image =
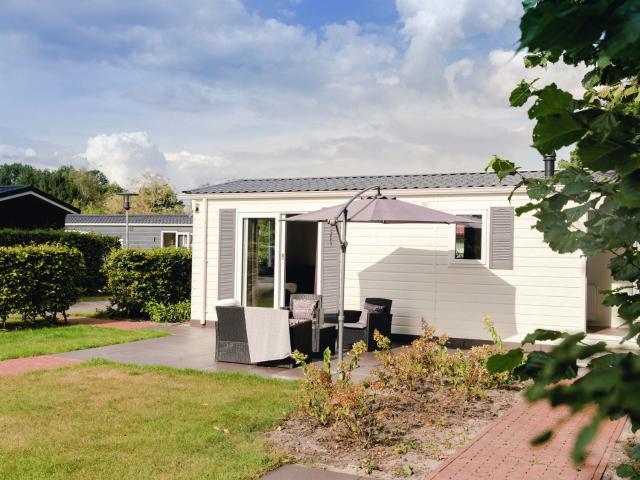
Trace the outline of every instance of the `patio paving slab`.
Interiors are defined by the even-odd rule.
[[[625,425],[626,419],[604,422],[596,439],[590,447],[588,456],[583,466],[576,470],[570,459],[570,452],[577,434],[582,427],[589,422],[590,412],[581,412],[557,428],[551,441],[544,445],[537,447],[530,446],[530,440],[538,434],[552,427],[568,416],[568,408],[551,408],[545,401],[531,405],[524,402],[515,406],[504,416],[493,423],[471,442],[446,460],[426,478],[430,480],[480,480],[484,479],[501,480],[521,479],[526,480],[552,479],[565,480],[598,480],[602,477],[613,448]]]
[[[0,361],[0,376],[5,376],[45,369],[51,369],[71,365],[78,362],[79,360],[68,358],[60,358],[50,355],[41,355],[32,357],[12,359]]]
[[[262,477],[262,480],[298,480],[302,479],[307,480],[354,480],[365,479],[369,477],[357,476],[324,470],[310,468],[297,465],[284,465],[278,469]]]
[[[57,354],[57,358],[84,360],[99,358],[121,362],[143,365],[156,365],[177,368],[188,368],[205,371],[236,371],[255,374],[266,377],[292,380],[301,379],[303,375],[302,368],[282,368],[219,362],[215,362],[214,356],[215,342],[215,334],[213,329],[191,326],[187,324],[173,325],[153,323],[153,328],[163,328],[172,334],[168,336],[152,339]],[[361,367],[354,372],[354,379],[358,380],[366,377],[371,369],[379,364],[372,353],[366,353],[361,360]]]

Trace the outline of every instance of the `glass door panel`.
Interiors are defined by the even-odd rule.
[[[275,263],[275,253],[276,223],[275,218],[246,218],[244,224],[244,238],[245,242],[244,249],[244,284],[245,306],[274,307]]]

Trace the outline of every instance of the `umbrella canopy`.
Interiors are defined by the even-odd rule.
[[[366,188],[355,195],[345,204],[321,209],[317,211],[298,215],[287,218],[286,221],[327,222],[335,227],[341,245],[340,260],[340,283],[338,329],[338,358],[342,361],[343,355],[344,302],[345,274],[345,258],[347,247],[346,235],[348,222],[371,223],[386,223],[393,224],[410,223],[433,224],[463,224],[474,227],[482,222],[474,218],[455,215],[398,200],[396,198],[383,196],[380,192],[380,186]],[[375,188],[379,192],[373,197],[361,197],[364,193]]]
[[[392,197],[379,196],[356,199],[349,204],[344,204],[290,217],[285,220],[290,221],[325,222],[339,217],[347,207],[347,222],[376,223],[424,223],[447,224],[458,223],[469,224],[480,223],[478,219],[451,214],[402,201]]]

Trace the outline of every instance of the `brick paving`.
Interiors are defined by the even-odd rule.
[[[0,376],[7,376],[22,373],[45,369],[52,369],[70,365],[77,363],[80,360],[62,358],[46,355],[42,355],[40,356],[12,359],[0,361]]]
[[[567,417],[568,410],[563,408],[552,409],[548,404],[542,402],[530,405],[523,402],[512,409],[503,417],[496,421],[470,443],[444,462],[426,478],[430,480],[472,480],[550,479],[575,480],[600,479],[604,472],[614,444],[624,428],[625,420],[607,421],[601,427],[598,436],[591,446],[585,464],[577,470],[572,465],[569,455],[578,431],[589,422],[589,412],[580,413],[564,423],[556,431],[552,440],[543,446],[534,447],[528,442],[536,435],[543,432]]]

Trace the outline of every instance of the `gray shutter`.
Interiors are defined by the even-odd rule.
[[[514,228],[514,207],[492,207],[490,210],[490,240],[489,244],[490,256],[489,268],[493,269],[500,269],[513,270]]]
[[[228,299],[234,297],[235,253],[235,241],[236,209],[221,209],[219,212],[219,247],[218,270],[218,299]]]
[[[339,266],[339,255],[340,249],[338,237],[335,228],[325,223],[322,226],[321,277],[322,293],[322,301],[325,312],[337,312],[338,308]]]

